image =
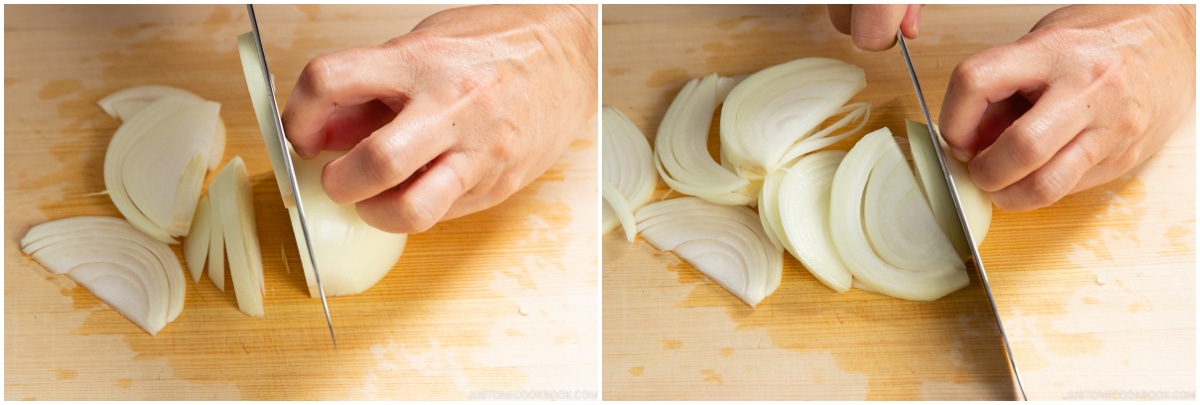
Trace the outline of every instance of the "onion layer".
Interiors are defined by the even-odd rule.
[[[962,259],[966,260],[970,258],[970,249],[966,242],[966,237],[962,229],[947,185],[927,126],[910,120],[906,120],[907,133],[917,174],[917,180],[923,189],[941,230],[947,235]],[[956,159],[947,158],[947,167],[954,180],[968,225],[971,229],[976,247],[982,242],[989,230],[992,216],[992,205],[989,193],[978,187],[970,177],[966,165]],[[945,150],[945,142],[939,136],[940,146]]]
[[[781,178],[778,184],[778,202],[773,206],[778,212],[779,234],[786,249],[796,258],[822,283],[837,292],[849,291],[852,281],[852,275],[839,255],[831,237],[830,208],[831,191],[834,175],[847,152],[836,150],[829,150],[806,155],[789,168],[777,172],[768,177],[767,184],[772,184],[772,178]],[[760,203],[760,209],[767,204]]]
[[[614,189],[604,193],[605,205],[602,214],[602,232],[607,233],[616,228],[619,218],[631,219],[635,211],[650,200],[656,184],[656,176],[649,143],[641,131],[619,110],[613,107],[603,107],[603,174],[602,181]],[[625,228],[628,240],[632,242],[636,231],[636,223],[622,220],[618,222]],[[619,197],[623,201],[619,203],[613,200]]]
[[[235,156],[219,173],[210,186],[209,196],[215,209],[213,215],[216,220],[220,221],[229,261],[231,277],[240,311],[251,316],[263,316],[263,293],[265,292],[262,259],[256,228],[251,187],[245,166],[240,156]],[[222,260],[218,257],[209,260]]]
[[[649,204],[639,210],[636,215],[643,239],[660,250],[674,252],[701,272],[749,305],[754,307],[778,288],[782,274],[782,251],[770,242],[755,213],[747,207],[712,204],[695,197],[684,197]]]
[[[678,94],[668,109],[658,130],[655,141],[655,159],[657,170],[667,184],[674,190],[718,204],[735,205],[744,205],[752,203],[756,192],[748,189],[749,182],[713,160],[707,149],[707,141],[713,112],[733,87],[733,79],[719,77],[714,73],[703,78],[690,80]]]

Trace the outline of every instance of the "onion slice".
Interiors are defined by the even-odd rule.
[[[194,282],[199,282],[207,256],[210,250],[209,245],[211,238],[210,232],[211,228],[210,203],[209,197],[205,195],[200,198],[190,231],[184,241],[184,255],[187,268]]]
[[[962,262],[957,260],[944,266],[929,268],[899,268],[882,259],[872,246],[880,241],[869,241],[863,222],[864,204],[868,210],[890,207],[898,209],[893,215],[908,216],[905,221],[928,221],[936,229],[936,221],[927,205],[905,204],[906,211],[898,211],[901,207],[886,201],[864,201],[868,179],[885,155],[892,155],[902,163],[903,157],[889,130],[883,128],[867,135],[850,150],[836,170],[831,190],[830,225],[835,247],[855,279],[871,289],[886,295],[909,300],[926,301],[935,300],[967,285],[969,280]],[[954,256],[953,246],[941,235],[945,244],[931,244],[923,254],[938,257]],[[916,187],[915,180],[909,183],[887,186],[892,187]],[[909,170],[897,170],[903,174],[912,175]],[[867,196],[877,198],[882,194],[876,193]],[[904,189],[899,194],[908,194]]]
[[[156,335],[167,323],[174,320],[183,309],[185,291],[183,270],[169,246],[140,232],[125,220],[109,217],[80,216],[52,221],[33,227],[21,241],[22,250],[55,274],[66,274],[97,297],[152,335]]]
[[[692,79],[680,91],[668,109],[658,130],[655,141],[655,159],[657,171],[671,188],[685,194],[695,196],[713,203],[731,205],[745,205],[753,202],[757,191],[748,189],[749,182],[713,160],[707,149],[709,129],[716,106],[722,103],[734,84],[734,79],[720,77],[714,73],[700,79]]]
[[[619,219],[631,219],[635,211],[650,200],[657,182],[649,143],[643,133],[619,110],[613,107],[603,107],[603,174],[602,181],[614,188],[613,192],[604,192],[605,208],[602,213],[602,232],[606,233],[615,229],[619,222],[626,230],[627,237],[631,242],[636,232],[636,223]],[[623,201],[619,204],[613,200],[618,197]],[[617,210],[616,205],[625,205]]]
[[[722,155],[740,177],[755,182],[760,181],[790,160],[834,142],[854,131],[815,143],[805,144],[805,140],[823,138],[836,129],[855,120],[866,121],[866,104],[859,104],[847,109],[843,107],[854,95],[866,86],[865,74],[861,68],[838,60],[825,58],[803,58],[764,69],[749,76],[730,92],[721,111],[720,127]],[[815,131],[821,123],[840,111],[850,113],[825,131]]]
[[[660,250],[674,252],[701,272],[749,305],[753,308],[778,288],[782,274],[782,251],[771,243],[755,213],[747,207],[714,204],[695,197],[682,197],[649,204],[638,210],[636,217],[642,238]]]
[[[159,99],[167,97],[180,97],[197,102],[205,101],[201,97],[189,91],[175,87],[159,85],[142,85],[124,89],[111,94],[99,100],[98,104],[109,116],[125,121],[129,121],[151,103]],[[216,169],[224,153],[225,139],[225,124],[219,116],[213,136],[212,148],[208,154],[208,170]]]
[[[942,231],[947,235],[962,259],[966,260],[970,258],[970,251],[951,197],[927,126],[910,120],[906,120],[906,128],[918,181],[924,192]],[[989,193],[978,187],[970,177],[968,169],[964,163],[952,158],[947,153],[947,167],[954,180],[968,225],[971,229],[976,247],[982,242],[989,230],[992,216],[992,205]],[[945,150],[946,143],[939,137],[940,146]]]
[[[837,292],[849,291],[852,283],[852,275],[839,254],[832,240],[830,216],[830,205],[831,191],[834,175],[847,152],[837,150],[829,150],[806,155],[790,167],[768,176],[767,184],[772,184],[772,178],[782,178],[778,183],[778,221],[782,230],[780,235],[788,252],[802,263],[807,270],[823,284]],[[760,201],[760,209],[766,204]]]
[[[230,273],[240,311],[251,316],[263,316],[263,294],[265,290],[263,283],[263,268],[260,248],[256,228],[251,187],[245,166],[240,156],[235,156],[218,174],[210,188],[210,197],[215,208],[214,216],[220,219],[230,266]]]

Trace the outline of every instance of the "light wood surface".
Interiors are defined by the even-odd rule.
[[[517,395],[557,390],[584,398],[597,394],[598,362],[597,142],[594,129],[578,134],[565,155],[538,181],[494,209],[438,225],[423,234],[411,235],[401,261],[382,281],[363,294],[329,299],[340,350],[332,351],[319,300],[308,298],[287,214],[282,207],[250,103],[236,49],[236,36],[251,29],[242,5],[212,6],[5,6],[4,207],[5,211],[4,326],[5,399],[280,399],[469,398],[472,394]],[[120,122],[106,116],[94,102],[113,91],[144,83],[179,86],[221,103],[228,134],[225,161],[238,154],[245,159],[252,181],[266,275],[265,318],[251,318],[238,312],[233,291],[220,292],[204,277],[199,284],[189,284],[183,314],[153,338],[64,276],[54,276],[19,251],[18,241],[33,224],[74,215],[120,215],[107,197],[87,195],[103,190],[102,161],[107,143]],[[447,6],[260,6],[256,10],[282,104],[302,67],[315,56],[350,47],[375,45],[409,31],[418,21]],[[284,255],[293,269],[285,272]]]
[[[1014,385],[988,303],[976,273],[968,287],[933,303],[909,302],[855,290],[839,295],[817,282],[795,259],[787,255],[781,288],[753,310],[669,252],[659,252],[641,239],[629,245],[619,231],[603,236],[603,395],[609,399],[1015,399]],[[997,212],[982,250],[1001,317],[1005,323],[1028,395],[1031,399],[1146,398],[1195,398],[1195,136],[1194,117],[1147,163],[1111,184],[1066,198],[1052,207],[1025,213]],[[854,99],[874,103],[868,130],[886,126],[903,135],[903,118],[919,119],[920,112],[898,49],[875,53],[854,50],[849,39],[833,30],[821,6],[605,6],[603,14],[603,104],[621,108],[651,140],[671,100],[688,79],[712,72],[736,76],[805,56],[834,57],[864,67],[869,86]],[[926,6],[919,38],[908,43],[936,121],[952,68],[963,58],[981,50],[1016,40],[1053,7],[1045,6]],[[851,141],[833,147],[848,150]],[[658,196],[667,189],[660,181]]]

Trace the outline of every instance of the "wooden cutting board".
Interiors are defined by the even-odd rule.
[[[437,225],[426,233],[411,235],[402,259],[384,279],[363,294],[329,299],[340,350],[333,352],[319,301],[308,297],[287,213],[282,206],[250,102],[236,49],[236,36],[251,30],[243,6],[5,6],[5,72],[4,171],[5,211],[4,331],[5,399],[264,399],[487,398],[503,395],[532,395],[558,389],[557,398],[595,398],[598,373],[597,143],[594,129],[579,134],[562,158],[536,182],[494,209]],[[20,252],[18,242],[31,226],[48,220],[79,215],[120,215],[107,197],[88,195],[104,189],[101,166],[107,143],[120,122],[105,115],[94,102],[113,91],[145,83],[178,86],[221,103],[228,134],[225,161],[238,154],[246,161],[251,179],[266,274],[265,319],[240,314],[231,288],[222,294],[206,278],[188,286],[184,313],[153,338],[64,276],[54,276]],[[260,6],[256,11],[282,104],[305,63],[318,55],[349,47],[377,45],[409,31],[420,20],[448,6]]]
[[[975,273],[968,287],[932,303],[909,302],[855,290],[839,295],[820,284],[793,258],[787,255],[781,288],[753,310],[670,253],[659,252],[641,239],[630,245],[619,231],[603,236],[603,397],[613,399],[1013,399],[1016,391],[984,292]],[[982,250],[998,305],[1030,399],[1195,398],[1195,116],[1147,163],[1108,185],[1072,196],[1050,207],[1026,213],[997,212]],[[898,49],[876,53],[854,50],[848,37],[835,32],[821,6],[605,6],[603,14],[603,104],[621,108],[651,140],[671,100],[688,79],[715,72],[731,77],[805,56],[833,57],[864,67],[869,86],[851,101],[871,101],[873,108],[868,130],[886,126],[902,135],[904,118],[919,119],[920,112]],[[936,121],[951,71],[959,60],[982,50],[1014,41],[1054,7],[1044,6],[925,6],[919,38],[908,43]],[[847,150],[860,136],[832,147]]]

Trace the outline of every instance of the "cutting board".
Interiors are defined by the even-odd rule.
[[[595,398],[598,378],[597,146],[595,128],[575,135],[568,151],[549,171],[501,205],[410,236],[403,257],[385,278],[363,294],[328,300],[340,347],[333,351],[319,300],[308,297],[295,243],[251,106],[236,48],[236,36],[251,29],[243,6],[5,6],[4,225],[4,366],[5,399],[371,399],[404,398],[459,399],[548,394],[557,397]],[[80,215],[120,216],[107,197],[90,194],[103,190],[102,162],[108,141],[119,124],[96,106],[98,98],[127,87],[148,84],[175,85],[221,103],[228,136],[225,160],[241,155],[250,175],[266,275],[265,318],[251,318],[238,311],[232,289],[221,292],[205,277],[197,284],[188,283],[183,314],[153,338],[64,276],[53,275],[20,252],[18,243],[31,226],[49,220]],[[256,9],[267,55],[281,99],[285,100],[303,65],[316,56],[345,48],[376,45],[407,32],[420,20],[448,6],[261,6]]]
[[[969,286],[932,303],[909,302],[856,290],[838,294],[821,285],[794,258],[786,256],[781,287],[753,310],[669,252],[660,252],[640,239],[628,244],[620,231],[603,236],[603,398],[619,399],[1014,399],[1016,391],[987,299],[975,273]],[[981,252],[1027,393],[1031,399],[1195,398],[1195,116],[1148,162],[1108,185],[1065,198],[1049,208],[1019,213],[997,211]],[[834,31],[822,6],[605,6],[603,14],[603,104],[620,108],[652,140],[667,107],[688,79],[715,72],[728,76],[746,74],[796,58],[818,55],[840,59],[864,67],[869,85],[851,101],[871,101],[874,110],[864,132],[885,126],[903,135],[905,118],[919,119],[920,111],[899,51],[866,52],[853,49],[850,39]],[[936,122],[951,70],[960,60],[976,52],[1016,40],[1054,6],[946,6],[925,6],[919,38],[908,43]],[[848,149],[862,134],[831,147]],[[657,199],[667,188],[660,182]]]

